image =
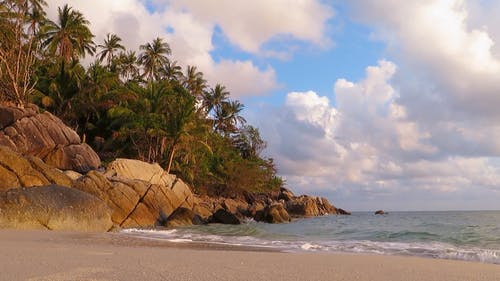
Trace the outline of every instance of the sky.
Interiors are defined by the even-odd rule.
[[[243,116],[252,124],[258,126],[268,146],[263,154],[274,159],[280,174],[295,193],[325,196],[336,206],[355,211],[388,210],[471,210],[500,209],[500,5],[498,0],[430,0],[408,1],[380,0],[146,0],[48,0],[50,17],[54,18],[58,7],[66,3],[83,13],[90,22],[97,43],[101,43],[108,32],[114,33],[121,37],[126,48],[133,49],[157,37],[165,38],[172,48],[172,59],[183,65],[196,65],[204,74],[211,86],[220,83],[226,86],[234,99],[240,99],[246,106]]]

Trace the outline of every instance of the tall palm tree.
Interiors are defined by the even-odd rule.
[[[188,66],[187,69],[186,74],[184,78],[184,87],[186,87],[193,96],[199,99],[202,97],[207,82],[203,77],[203,73],[199,71],[198,70],[196,66]]]
[[[120,50],[125,51],[125,47],[119,43],[123,40],[120,37],[115,34],[108,33],[103,45],[99,44],[97,47],[102,50],[97,54],[99,57],[99,61],[102,62],[105,58],[107,62],[107,66],[110,67],[113,60],[115,56],[116,52]]]
[[[221,105],[224,101],[226,101],[229,95],[230,95],[229,91],[226,90],[226,87],[220,84],[216,84],[216,86],[203,94],[203,103],[202,105],[206,113],[209,113],[217,107]]]
[[[160,67],[168,62],[168,58],[167,56],[171,54],[171,50],[168,43],[164,42],[162,38],[157,37],[152,43],[147,43],[140,46],[141,53],[138,60],[142,65],[144,69],[144,76],[148,77],[148,80],[152,80],[158,76],[158,71]]]
[[[74,10],[66,4],[62,8],[58,7],[58,17],[57,22],[51,21],[49,20],[42,28],[43,46],[47,48],[48,52],[53,55],[59,56],[66,63],[72,60],[78,60],[78,58],[83,57],[87,54],[94,54],[95,48],[92,38],[94,37],[89,28],[89,21],[85,19],[82,13]]]
[[[119,55],[118,68],[120,75],[122,79],[129,80],[134,79],[139,76],[139,70],[137,62],[138,60],[135,52],[133,51],[127,51],[126,53],[122,51]]]
[[[246,123],[246,120],[240,114],[244,107],[245,106],[235,99],[234,101],[230,100],[231,101],[224,102],[219,106],[215,108],[215,129],[225,135],[236,132],[237,130],[237,125],[239,124],[241,125]]]

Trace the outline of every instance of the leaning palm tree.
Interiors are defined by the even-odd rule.
[[[230,100],[222,103],[215,108],[215,130],[224,134],[225,135],[236,132],[238,124],[242,125],[246,123],[246,120],[240,114],[244,107],[245,106],[236,100],[234,101]]]
[[[142,65],[144,69],[144,76],[148,77],[148,80],[152,80],[158,76],[158,71],[162,65],[167,64],[168,60],[167,56],[171,54],[171,50],[169,44],[163,41],[163,39],[158,37],[159,38],[154,39],[152,43],[148,43],[140,46],[141,53],[138,60]]]
[[[110,67],[113,60],[115,56],[116,52],[120,50],[125,51],[125,47],[119,43],[123,40],[120,37],[115,34],[112,34],[108,33],[103,45],[98,45],[97,47],[102,50],[97,54],[100,62],[102,62],[105,58],[107,62],[107,66]]]
[[[85,19],[82,13],[74,10],[66,4],[62,8],[58,7],[58,17],[56,22],[49,20],[42,28],[42,35],[43,41],[42,46],[46,47],[48,52],[53,55],[60,57],[66,63],[72,60],[78,60],[78,58],[83,57],[87,54],[94,54],[95,48],[92,38],[94,37],[89,28],[89,21]]]

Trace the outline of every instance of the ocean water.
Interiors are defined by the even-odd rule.
[[[259,223],[251,220],[241,225],[223,225],[217,224],[170,229],[128,229],[121,231],[127,235],[149,239],[157,239],[180,243],[197,242],[270,248],[282,251],[297,252],[341,252],[412,256],[473,261],[500,264],[500,211],[451,211],[447,212],[393,212],[386,215],[377,215],[365,212],[354,213],[350,216],[327,216],[297,220],[287,224],[273,224]]]

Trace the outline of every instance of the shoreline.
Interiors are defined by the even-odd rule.
[[[256,249],[238,246],[182,243],[148,240],[132,237],[118,233],[87,233],[17,230],[0,230],[0,248],[2,252],[0,263],[0,280],[98,280],[102,281],[107,280],[359,280],[364,281],[411,280],[469,281],[496,280],[500,274],[500,265],[463,261],[413,257],[339,253],[294,253]]]

